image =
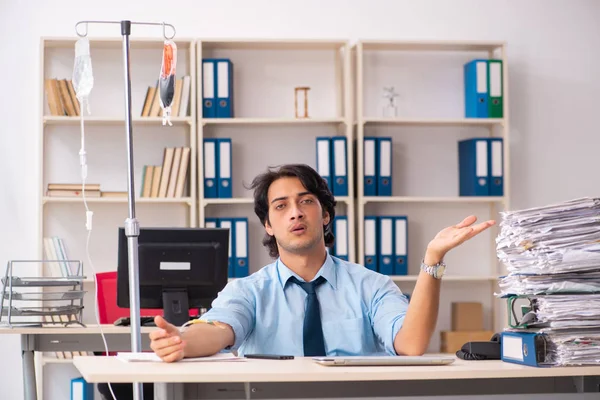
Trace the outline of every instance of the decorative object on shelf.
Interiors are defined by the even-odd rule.
[[[308,92],[310,89],[310,87],[296,87],[295,90],[294,102],[295,108],[295,118],[309,118],[308,109]],[[298,97],[300,92],[300,96],[303,96],[303,101],[301,101],[300,106],[302,108],[299,113],[298,105],[299,107]]]
[[[382,117],[397,117],[397,113],[398,109],[396,99],[399,95],[395,90],[393,86],[391,87],[383,87],[383,96],[386,100],[385,104],[382,109]]]

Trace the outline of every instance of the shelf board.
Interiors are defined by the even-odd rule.
[[[362,40],[358,42],[362,45],[363,51],[369,50],[382,51],[477,51],[481,52],[486,51],[493,51],[506,44],[502,42],[462,41],[422,41],[370,40]]]
[[[71,364],[73,363],[73,359],[62,359],[54,357],[48,356],[43,356],[42,359],[42,363],[43,365],[50,364]]]
[[[490,196],[468,196],[446,197],[422,197],[400,196],[366,196],[362,198],[362,204],[371,203],[406,203],[410,202],[414,203],[419,202],[433,203],[437,202],[460,203],[485,203],[500,202],[504,201],[504,197],[500,196],[496,197]]]
[[[341,40],[297,39],[263,39],[257,40],[241,38],[237,39],[220,38],[213,38],[198,40],[203,50],[209,49],[244,50],[337,50],[348,44],[348,40]]]
[[[207,118],[201,119],[201,123],[205,125],[296,125],[319,124],[340,124],[345,122],[344,118],[338,118]]]
[[[442,279],[442,281],[463,282],[474,282],[497,281],[499,277],[491,276],[461,276],[459,275],[455,276],[449,275],[445,275]],[[418,275],[397,276],[390,276],[394,282],[416,282]]]
[[[164,44],[164,39],[162,36],[162,27],[154,27],[153,32],[159,34],[153,37],[130,37],[130,49],[156,49],[162,51]],[[121,36],[107,37],[93,37],[93,35],[89,35],[90,49],[109,49],[122,50],[123,42]],[[74,49],[75,42],[80,38],[76,36],[71,37],[43,37],[44,47],[49,48],[63,48]],[[176,36],[175,40],[178,49],[189,50],[195,40],[191,38],[180,38]],[[99,27],[92,25],[88,28],[89,32],[92,32]],[[85,27],[80,25],[79,30],[85,33]],[[167,34],[170,34],[170,28],[167,27]]]
[[[123,117],[84,116],[84,124],[103,125],[116,125],[121,124],[125,125],[125,118]],[[80,124],[80,117],[60,116],[44,116],[43,121],[45,125],[76,125]],[[154,125],[162,127],[162,117],[132,117],[132,121],[134,125]],[[172,117],[171,120],[173,126],[177,126],[185,124],[191,125],[192,121],[192,117]],[[165,127],[169,127],[169,125],[165,125]]]
[[[504,124],[504,119],[500,118],[458,118],[454,119],[434,118],[426,118],[422,119],[416,118],[413,119],[409,118],[378,118],[364,118],[362,122],[365,124],[390,125],[422,126],[491,126]]]
[[[183,197],[181,198],[135,198],[135,204],[145,203],[156,204],[177,204],[182,203],[192,206],[192,199],[189,197]],[[43,204],[50,203],[83,203],[83,197],[52,197],[46,196],[42,198]],[[87,197],[86,200],[89,203],[128,203],[128,197]]]
[[[245,197],[241,198],[208,198],[202,199],[203,205],[218,204],[226,205],[235,204],[253,204],[254,200],[254,198],[250,197]]]
[[[242,197],[240,198],[206,198],[201,201],[206,205],[218,204],[222,205],[241,204],[254,204],[254,197]],[[347,196],[343,196],[341,197],[336,197],[335,200],[339,203],[344,203],[348,204],[351,202],[351,198]]]

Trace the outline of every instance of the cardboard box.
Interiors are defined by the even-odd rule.
[[[468,342],[481,341],[490,341],[495,332],[489,331],[479,330],[477,331],[440,331],[440,351],[443,353],[456,353],[456,351],[460,350],[463,345]]]
[[[482,303],[476,302],[453,302],[451,305],[451,331],[480,331],[484,329],[483,312],[483,308]]]

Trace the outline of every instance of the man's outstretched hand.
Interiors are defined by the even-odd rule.
[[[456,225],[445,228],[438,233],[429,243],[427,249],[427,257],[430,261],[430,263],[435,263],[442,260],[446,253],[495,224],[495,220],[489,220],[485,222],[473,225],[478,218],[472,215],[465,218],[463,221]]]
[[[184,350],[185,344],[182,339],[179,329],[175,326],[169,323],[162,316],[155,316],[155,323],[158,329],[150,333],[149,337],[151,341],[150,346],[153,351],[165,362],[173,362],[178,361],[184,358]]]

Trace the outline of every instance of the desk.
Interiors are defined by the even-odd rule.
[[[68,327],[30,327],[0,328],[0,334],[16,334],[21,336],[21,347],[23,363],[23,379],[25,400],[37,400],[37,383],[34,359],[34,352],[77,351],[94,351],[98,352],[105,351],[99,325],[88,325],[84,327],[73,325]],[[131,347],[130,333],[131,327],[117,327],[113,325],[102,325],[102,330],[105,335],[109,351],[130,351]],[[151,327],[142,327],[142,348],[150,351],[148,333],[157,328]]]
[[[600,376],[600,366],[584,367],[536,368],[495,361],[466,361],[458,359],[454,364],[445,366],[387,367],[327,367],[316,364],[308,358],[297,358],[293,360],[248,360],[239,362],[175,363],[127,363],[112,357],[87,357],[75,356],[74,365],[88,382],[155,382],[155,399],[160,396],[171,399],[238,398],[314,398],[337,397],[366,397],[418,395],[495,394],[529,393],[592,392],[599,390]]]

